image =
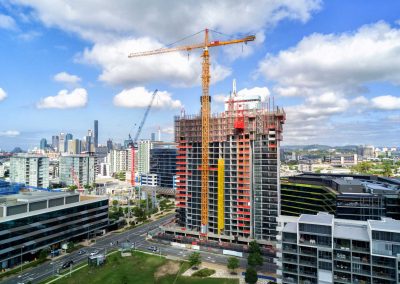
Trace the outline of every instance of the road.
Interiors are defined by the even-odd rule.
[[[86,261],[89,254],[96,250],[102,253],[118,248],[117,242],[119,243],[128,241],[134,245],[135,249],[149,252],[148,246],[157,246],[158,250],[157,253],[174,257],[181,259],[187,259],[188,255],[192,253],[192,250],[165,245],[148,241],[146,239],[147,232],[150,231],[171,220],[174,216],[167,216],[158,220],[121,233],[111,233],[103,237],[98,238],[95,244],[89,247],[83,248],[87,253],[79,255],[78,251],[66,255],[58,258],[52,262],[47,262],[34,268],[30,269],[23,273],[1,281],[6,284],[25,283],[30,282],[33,284],[38,283],[56,274],[59,269],[62,273],[70,270],[68,269],[61,269],[62,265],[67,261],[72,260],[75,266]],[[208,262],[220,264],[226,264],[229,256],[207,252],[199,251],[204,262]],[[276,272],[275,265],[264,262],[263,270],[269,272]],[[247,263],[246,259],[240,257],[240,266],[244,268]]]
[[[171,220],[174,216],[166,216],[150,223],[145,224],[136,228],[120,233],[111,233],[103,237],[97,238],[97,242],[89,247],[82,248],[87,252],[79,256],[78,251],[76,251],[58,258],[52,262],[47,262],[20,274],[2,280],[2,283],[7,284],[26,283],[30,281],[32,283],[38,283],[56,274],[59,268],[61,273],[69,270],[67,269],[61,269],[62,266],[66,261],[73,260],[74,266],[87,260],[88,254],[96,250],[97,250],[101,253],[117,248],[117,242],[124,242],[128,239],[132,242],[138,243],[139,246],[144,243],[147,232],[152,230],[158,227],[162,224]]]

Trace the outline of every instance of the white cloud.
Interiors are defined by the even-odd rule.
[[[8,15],[0,14],[0,28],[10,30],[17,30],[17,26],[14,19]]]
[[[371,103],[373,108],[384,110],[400,110],[400,97],[398,97],[390,95],[384,95],[386,96],[381,96],[375,97],[371,99]]]
[[[249,89],[247,88],[242,89],[237,92],[237,97],[257,96],[260,96],[262,102],[266,101],[266,99],[270,96],[270,92],[268,88],[266,87],[254,87]],[[229,97],[229,95],[219,94],[213,96],[213,100],[218,103],[224,103]]]
[[[37,103],[37,108],[42,109],[52,108],[59,109],[75,108],[86,107],[88,100],[88,95],[86,90],[82,88],[77,88],[69,92],[66,90],[62,90],[55,96],[49,96],[43,99]]]
[[[262,101],[264,101],[269,97],[270,93],[269,89],[266,87],[254,87],[250,89],[245,88],[240,90],[237,92],[237,96],[241,97],[250,96],[260,96]]]
[[[258,31],[267,26],[273,26],[284,19],[297,20],[305,23],[310,18],[312,13],[320,9],[322,0],[285,0],[281,1],[269,0],[232,1],[228,0],[215,1],[211,0],[198,1],[194,0],[180,1],[176,0],[168,1],[144,1],[136,0],[104,1],[100,0],[74,1],[64,0],[54,1],[32,0],[18,0],[14,2],[31,7],[35,10],[34,15],[48,26],[56,27],[79,34],[83,38],[96,42],[107,40],[116,36],[124,37],[128,34],[137,37],[147,35],[159,39],[163,42],[170,42],[191,34],[207,27],[227,34],[242,33]]]
[[[165,127],[162,129],[161,130],[162,133],[170,134],[174,134],[174,127],[172,126],[167,126],[169,127]]]
[[[81,80],[81,78],[75,75],[70,74],[66,72],[62,72],[55,74],[53,78],[55,81],[70,84],[76,84],[80,82]]]
[[[7,96],[7,94],[1,87],[0,89],[0,101],[4,100]]]
[[[121,85],[128,86],[150,82],[167,82],[175,86],[191,86],[195,84],[200,84],[201,64],[201,57],[194,51],[188,58],[187,54],[183,54],[174,52],[166,55],[162,54],[158,55],[134,58],[127,58],[128,54],[135,51],[148,50],[156,49],[162,47],[161,43],[146,37],[137,39],[125,39],[108,43],[95,44],[92,49],[86,49],[77,61],[97,65],[102,68],[102,72],[99,77],[100,80],[113,85]],[[214,62],[211,69],[211,82],[214,83],[225,78],[230,75],[231,70]]]
[[[400,29],[390,27],[386,22],[380,22],[363,26],[353,33],[331,34],[313,34],[304,38],[294,47],[281,51],[275,56],[270,54],[259,64],[259,72],[278,83],[278,87],[282,95],[302,95],[304,90],[314,90],[320,93],[320,89],[341,90],[348,94],[353,94],[362,91],[365,84],[373,82],[389,82],[397,85],[400,84],[400,58],[397,51],[400,47]]]
[[[119,107],[136,108],[144,108],[148,106],[151,100],[153,92],[148,90],[143,87],[136,87],[129,89],[125,89],[114,97],[113,101],[114,105]],[[154,100],[152,107],[155,108],[164,108],[175,109],[183,107],[179,100],[173,100],[171,96],[172,95],[165,91],[158,91]]]
[[[397,109],[397,97],[380,97],[369,99],[365,95],[368,91],[369,84],[377,82],[396,85],[400,85],[400,58],[397,53],[400,48],[400,28],[381,21],[370,25],[364,25],[355,31],[338,34],[313,34],[302,39],[297,45],[282,51],[275,55],[269,54],[260,62],[258,71],[268,80],[273,80],[276,84],[273,89],[278,95],[288,97],[300,97],[303,101],[297,105],[286,107],[287,117],[287,123],[285,127],[285,138],[292,142],[304,143],[312,141],[322,141],[324,136],[339,139],[341,136],[346,139],[345,134],[356,140],[362,135],[367,136],[365,124],[362,120],[365,116],[357,117],[362,112],[372,108],[382,110]],[[353,123],[341,123],[337,121],[349,121],[352,117],[356,117]],[[352,134],[341,127],[354,127]]]
[[[8,130],[6,131],[0,131],[0,137],[15,137],[20,135],[20,132],[15,130]]]
[[[66,31],[75,33],[94,44],[84,51],[78,60],[82,62],[88,62],[99,66],[102,70],[99,79],[110,84],[128,87],[149,82],[167,82],[175,86],[191,86],[200,84],[201,59],[195,51],[188,60],[187,54],[175,53],[143,58],[127,59],[128,54],[135,51],[146,50],[163,47],[170,43],[207,27],[212,30],[217,30],[223,34],[210,33],[211,40],[215,39],[226,40],[226,35],[257,33],[256,43],[252,43],[241,52],[241,46],[233,47],[227,47],[226,53],[230,59],[250,55],[257,42],[264,41],[264,29],[272,27],[284,19],[296,20],[303,22],[307,21],[313,12],[318,11],[321,5],[321,0],[305,0],[289,1],[263,0],[237,1],[233,4],[231,0],[221,0],[153,1],[127,0],[113,1],[89,0],[82,2],[63,0],[55,1],[33,0],[15,0],[16,3],[31,7],[34,11],[32,15],[49,27],[57,27]],[[231,69],[223,66],[212,58],[211,83],[222,80],[231,74]],[[204,36],[200,34],[182,42],[183,45],[202,42]]]

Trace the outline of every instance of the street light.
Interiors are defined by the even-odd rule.
[[[52,269],[53,267],[52,272],[53,277],[54,276],[55,268],[55,262],[51,262],[50,265],[52,265]]]
[[[24,247],[24,245],[21,245],[21,252],[20,256],[21,262],[21,274],[22,272],[23,267],[22,256],[22,251]]]

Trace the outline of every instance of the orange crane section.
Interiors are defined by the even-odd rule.
[[[127,56],[130,58],[160,54],[179,51],[186,51],[188,52],[195,49],[203,49],[202,58],[203,58],[202,65],[202,85],[201,108],[202,134],[201,183],[201,234],[207,235],[208,215],[209,170],[208,166],[209,162],[209,134],[210,104],[211,98],[209,94],[210,76],[210,59],[209,48],[240,43],[245,43],[256,40],[254,35],[247,36],[242,38],[225,41],[209,41],[209,29],[204,29],[205,35],[203,43],[169,48],[162,48],[154,50],[141,52],[131,53]]]

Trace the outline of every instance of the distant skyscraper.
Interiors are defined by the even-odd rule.
[[[98,146],[98,120],[94,120],[94,145],[96,149]]]
[[[65,152],[65,133],[60,133],[59,140],[59,145],[58,152],[63,153]]]
[[[40,141],[40,148],[41,150],[45,150],[47,147],[47,140],[44,138],[43,137]]]
[[[155,141],[156,140],[155,135],[155,133],[151,133],[151,141]]]
[[[73,140],[68,140],[68,153],[71,154],[80,154],[81,152],[81,141],[78,139],[71,139]]]
[[[53,149],[58,151],[59,147],[59,136],[55,135],[53,136],[52,137],[52,145],[51,145]]]
[[[112,149],[113,151],[113,143],[111,139],[108,139],[107,142],[107,147],[109,153]]]
[[[73,135],[69,133],[68,132],[65,136],[64,147],[64,152],[68,152],[68,141],[73,139]]]

